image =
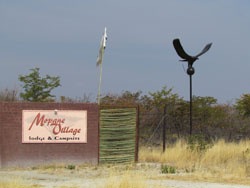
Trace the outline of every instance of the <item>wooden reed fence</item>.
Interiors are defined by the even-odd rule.
[[[100,110],[100,137],[99,160],[100,163],[119,163],[132,162],[137,161],[138,155],[138,126],[137,107],[132,107],[128,108],[104,108]]]

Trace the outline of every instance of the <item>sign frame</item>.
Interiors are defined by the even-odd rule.
[[[65,143],[70,144],[87,144],[88,120],[88,115],[87,110],[58,110],[54,109],[56,110],[22,110],[22,143],[25,144],[65,144]],[[61,131],[64,127],[64,133],[56,133],[59,134],[80,134],[79,137],[75,137],[75,135],[68,137],[65,135],[62,137],[57,136],[53,135],[50,136],[46,135],[34,135],[33,140],[27,140],[27,135],[28,127],[26,126],[29,126],[29,129],[38,128],[38,127],[41,129],[47,126],[48,127],[53,127],[53,125],[56,130],[55,126],[59,127],[58,122],[60,125],[60,129],[56,129]],[[72,119],[77,117],[81,124],[81,125],[78,124],[70,126],[65,125],[67,126],[62,127],[60,123],[65,124],[67,120],[65,120],[66,116],[67,117]],[[25,124],[28,122],[25,122],[27,118],[27,113],[35,113],[38,115],[33,116],[33,120],[31,124],[30,125]],[[45,114],[49,116],[55,117],[53,118],[45,118]],[[55,120],[55,124],[51,123],[54,121],[49,122],[50,119]],[[50,129],[47,134],[52,134],[51,131]],[[54,137],[52,136],[56,136],[50,140],[49,137]],[[57,119],[58,113],[60,118],[62,119],[58,118]],[[69,127],[75,127],[75,129],[73,128],[66,128]],[[55,137],[59,137],[56,141]],[[79,114],[83,115],[84,116],[79,116]],[[79,119],[80,117],[82,119],[80,120]],[[67,138],[71,138],[72,139],[67,139]],[[73,120],[73,122],[75,121],[77,120]],[[78,116],[75,115],[78,114]],[[43,132],[45,132],[44,129]],[[47,137],[47,139],[44,138]],[[73,116],[71,115],[74,114]],[[33,115],[28,115],[31,116]]]

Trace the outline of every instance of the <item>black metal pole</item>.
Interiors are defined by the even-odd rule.
[[[163,152],[165,152],[165,148],[166,134],[166,106],[167,108],[166,104],[164,107],[164,111],[163,116],[164,117],[163,122]]]
[[[175,49],[177,53],[182,59],[181,61],[189,62],[188,63],[187,73],[190,77],[190,136],[192,133],[192,76],[195,72],[195,70],[192,66],[195,61],[198,60],[198,57],[205,53],[211,48],[212,44],[212,43],[207,44],[201,52],[195,56],[191,56],[186,53],[183,48],[181,44],[179,39],[177,38],[173,40],[173,44]]]
[[[190,135],[192,135],[192,75],[190,75]]]

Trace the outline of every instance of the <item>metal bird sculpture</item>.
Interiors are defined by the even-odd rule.
[[[183,59],[179,61],[184,61],[188,62],[187,74],[189,75],[190,79],[190,136],[192,133],[192,75],[194,74],[195,70],[192,65],[197,59],[198,61],[198,57],[205,53],[209,50],[212,45],[212,43],[207,44],[202,51],[198,54],[194,56],[191,56],[186,53],[183,48],[181,44],[179,39],[174,39],[173,42],[174,47],[177,53],[177,54]]]
[[[173,42],[174,47],[177,53],[177,54],[183,59],[179,61],[187,61],[190,68],[193,64],[197,59],[198,61],[198,57],[205,53],[209,50],[212,45],[212,43],[207,44],[201,52],[195,56],[191,56],[186,53],[183,48],[181,44],[179,39],[174,39]]]

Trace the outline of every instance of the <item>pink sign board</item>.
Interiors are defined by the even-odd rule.
[[[22,110],[22,143],[87,143],[87,110]]]

